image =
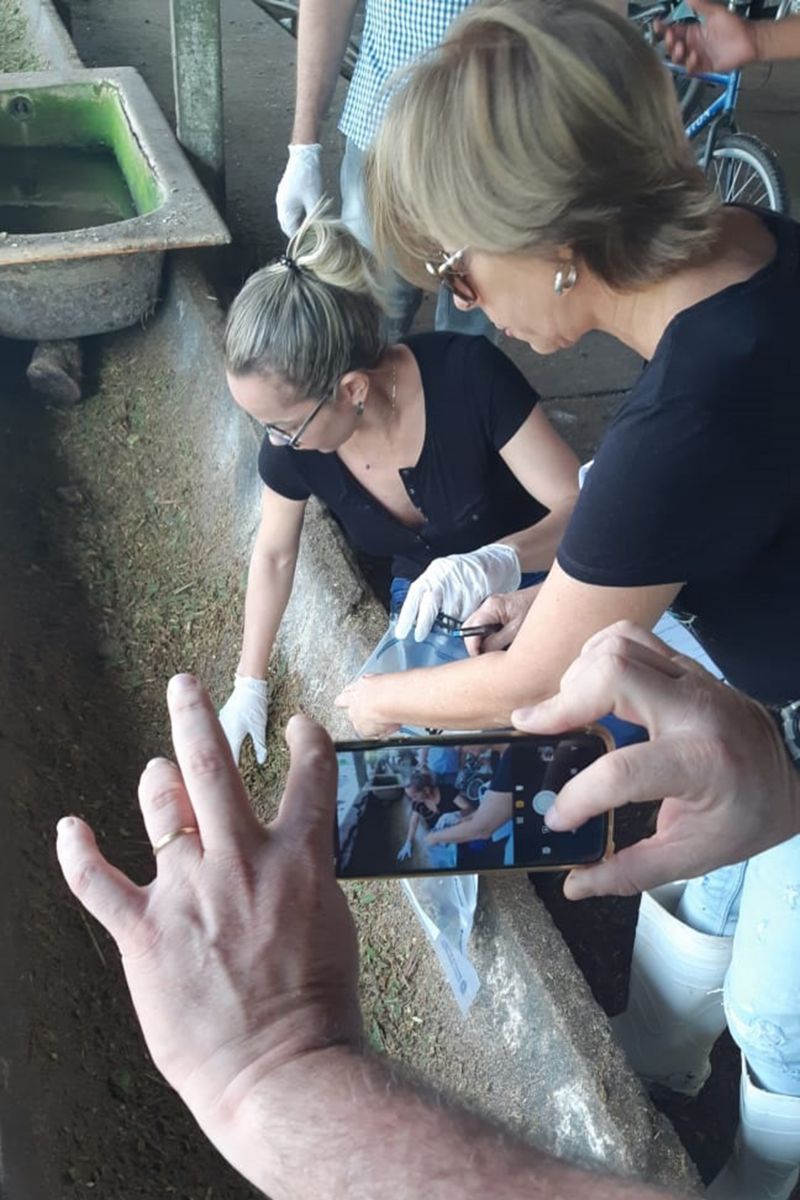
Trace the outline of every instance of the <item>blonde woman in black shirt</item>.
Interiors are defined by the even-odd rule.
[[[392,559],[392,607],[396,614],[415,578],[437,572],[437,596],[415,620],[415,638],[425,639],[441,606],[448,615],[463,620],[491,592],[512,590],[549,569],[577,494],[577,460],[541,412],[537,395],[507,357],[484,338],[445,333],[417,335],[393,346],[384,341],[380,286],[373,258],[341,224],[312,214],[292,240],[284,258],[252,275],[232,305],[224,335],[228,381],[234,400],[266,430],[258,465],[264,483],[261,519],[251,558],[245,607],[244,638],[233,691],[220,715],[235,759],[248,735],[261,762],[266,756],[269,657],[291,590],[306,506],[311,495],[328,505],[356,549]],[[462,642],[453,639],[453,657],[465,654]]]

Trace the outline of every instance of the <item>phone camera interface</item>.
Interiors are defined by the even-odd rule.
[[[339,779],[337,802],[337,872],[341,877],[357,878],[420,873],[442,874],[451,871],[486,871],[511,867],[530,868],[595,861],[604,854],[606,821],[598,817],[574,833],[551,833],[543,818],[563,785],[602,753],[601,742],[595,735],[576,733],[563,739],[527,738],[458,744],[382,746],[368,749],[338,751]]]

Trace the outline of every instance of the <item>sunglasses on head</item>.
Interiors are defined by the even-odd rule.
[[[439,282],[457,297],[466,303],[473,304],[477,302],[477,294],[469,278],[468,273],[464,266],[463,260],[468,248],[466,246],[449,255],[443,251],[438,259],[425,260],[425,266],[428,273],[437,278]]]

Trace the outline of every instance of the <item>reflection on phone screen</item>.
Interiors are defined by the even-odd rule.
[[[607,749],[602,737],[591,732],[578,732],[560,737],[502,737],[478,735],[455,742],[447,737],[411,743],[400,739],[378,745],[343,744],[337,747],[339,774],[336,841],[337,875],[350,878],[497,870],[505,868],[541,869],[598,861],[604,854],[608,838],[608,818],[599,816],[572,833],[552,833],[543,818],[562,786]]]

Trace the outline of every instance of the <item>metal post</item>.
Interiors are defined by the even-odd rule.
[[[173,74],[178,139],[188,153],[201,180],[219,206],[224,204],[224,148],[220,0],[170,0]]]

